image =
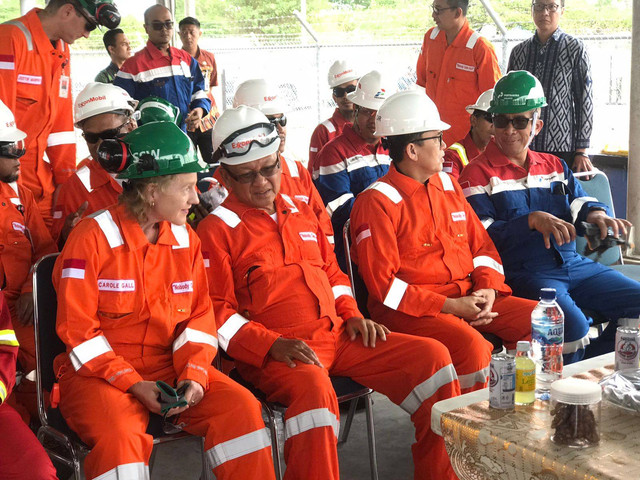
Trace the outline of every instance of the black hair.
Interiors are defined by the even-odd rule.
[[[451,7],[455,7],[461,9],[464,16],[468,15],[467,14],[469,2],[468,0],[447,0],[447,4]]]
[[[193,17],[187,16],[180,21],[178,27],[179,29],[183,27],[185,25],[193,25],[197,27],[198,29],[202,28],[200,23],[197,19]]]
[[[385,144],[389,151],[389,155],[394,163],[398,164],[403,160],[405,147],[410,143],[420,138],[424,132],[416,132],[412,133],[385,137]]]
[[[119,28],[115,28],[117,29],[107,30],[103,36],[103,42],[106,50],[109,54],[109,46],[116,47],[116,37],[120,34],[124,34],[123,30]]]

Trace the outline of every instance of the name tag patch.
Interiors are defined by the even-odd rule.
[[[471,65],[469,65],[463,64],[458,62],[457,64],[456,62],[456,68],[461,70],[469,72],[473,72],[475,71],[475,67]]]
[[[303,241],[313,241],[317,243],[317,236],[315,233],[311,232],[299,232],[300,236],[301,237]]]
[[[172,289],[174,294],[186,293],[193,292],[193,281],[186,281],[182,282],[177,282],[172,284]]]
[[[300,195],[294,195],[294,198],[303,202],[307,204],[309,203],[309,198],[308,196]]]
[[[13,229],[22,233],[26,232],[25,231],[25,226],[17,222],[12,222]]]
[[[42,83],[42,76],[35,76],[31,75],[19,74],[17,77],[17,83],[27,84],[34,85],[41,85]]]
[[[130,292],[135,291],[135,279],[98,279],[98,290],[101,291],[126,292]]]
[[[466,219],[466,215],[464,211],[461,211],[457,212],[452,212],[451,215],[453,221],[456,222],[461,221],[465,221]]]

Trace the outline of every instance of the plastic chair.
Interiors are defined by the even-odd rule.
[[[350,238],[350,219],[348,219],[343,228],[344,251],[346,259],[347,271],[352,287],[352,292],[356,300],[359,309],[365,316],[369,317],[369,313],[367,308],[368,294],[365,283],[358,272],[357,267],[353,262],[351,257]],[[493,348],[492,353],[500,353],[503,349],[503,344],[501,338],[492,333],[482,333],[481,335],[492,344]]]
[[[47,407],[45,396],[52,388],[56,380],[53,364],[54,359],[57,355],[66,351],[66,346],[59,338],[56,331],[57,297],[52,281],[52,274],[58,253],[42,257],[34,266],[33,282],[36,371],[37,403],[41,426],[36,435],[51,458],[72,469],[76,480],[83,479],[81,459],[91,450],[68,426],[58,408]],[[162,419],[159,415],[151,414],[147,433],[154,436],[153,444],[156,445],[185,438],[192,438],[191,434],[182,431],[172,434],[164,434],[162,426]],[[204,448],[204,439],[202,439],[202,479],[209,478],[208,464]],[[149,461],[149,469],[151,473],[155,452],[155,448]]]

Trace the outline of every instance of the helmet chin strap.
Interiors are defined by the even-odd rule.
[[[532,120],[532,125],[531,130],[527,144],[527,148],[529,147],[535,136],[536,135],[535,130],[537,121],[539,117],[539,112],[535,111],[533,115]]]

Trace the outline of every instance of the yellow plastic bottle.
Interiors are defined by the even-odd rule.
[[[532,359],[530,342],[526,341],[519,341],[517,344],[517,351],[515,360],[516,366],[516,378],[515,401],[515,405],[527,405],[533,403],[535,400],[536,376],[536,368],[534,360]]]

